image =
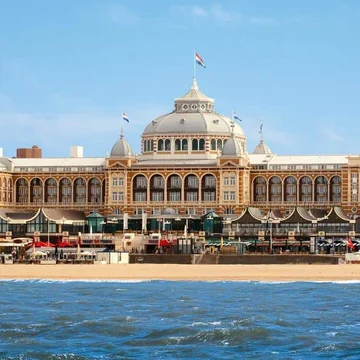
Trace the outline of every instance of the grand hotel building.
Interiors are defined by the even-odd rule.
[[[94,158],[82,157],[82,147],[72,147],[70,156],[65,158],[42,158],[40,148],[18,149],[16,158],[3,157],[2,149],[0,155],[0,233],[2,233],[1,224],[21,218],[20,213],[35,213],[41,208],[53,214],[52,219],[65,211],[80,211],[87,215],[94,211],[105,217],[128,215],[135,218],[145,212],[150,217],[165,215],[172,217],[200,216],[212,210],[221,216],[237,217],[250,207],[268,212],[275,209],[286,217],[297,207],[324,210],[327,214],[333,207],[340,208],[346,216],[359,214],[360,156],[334,155],[295,156],[279,155],[272,152],[262,139],[254,150],[249,150],[244,132],[237,122],[215,111],[214,100],[201,93],[194,78],[190,91],[175,100],[172,111],[153,120],[145,128],[141,137],[141,155],[135,156],[124,136],[120,136],[113,146],[109,156]]]

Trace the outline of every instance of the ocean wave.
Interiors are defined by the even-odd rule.
[[[24,279],[19,279],[15,278],[13,279],[0,279],[0,283],[3,282],[19,282],[42,283],[126,283],[124,284],[131,283],[144,283],[156,281],[157,280],[144,279],[146,280],[130,279],[49,279],[44,278]]]

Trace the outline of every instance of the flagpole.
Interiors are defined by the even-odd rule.
[[[193,57],[193,77],[195,80],[196,76],[196,53],[194,50]]]
[[[123,137],[123,120],[124,122],[123,118],[123,114],[121,114],[121,132],[120,137]]]

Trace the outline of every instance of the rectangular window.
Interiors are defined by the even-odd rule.
[[[124,186],[124,177],[123,179],[122,177],[118,179],[118,185],[120,186]]]
[[[189,208],[187,209],[186,210],[186,215],[197,215],[197,209]]]
[[[224,177],[224,186],[228,186],[230,183],[229,177]]]
[[[198,193],[196,192],[188,192],[186,195],[186,201],[198,201]]]
[[[231,201],[235,201],[235,195],[236,197],[235,192],[236,191],[231,191],[230,194],[230,199]]]
[[[112,199],[113,201],[117,201],[118,199],[118,193],[117,192],[113,192],[112,195]]]
[[[136,192],[135,195],[135,201],[137,202],[141,202],[146,201],[146,193],[144,192]]]
[[[193,188],[198,188],[198,178],[194,176],[190,176],[188,179],[188,187]]]
[[[124,202],[124,192],[118,192],[118,200],[122,202],[123,200]]]
[[[211,176],[211,177],[209,176],[207,177],[205,177],[205,187],[214,187],[215,185],[215,178]]]
[[[112,185],[114,186],[118,186],[118,178],[117,177],[113,177],[112,181]]]
[[[181,187],[181,179],[177,177],[172,177],[171,180],[171,187],[177,188]]]
[[[175,202],[175,201],[179,202],[177,201],[181,201],[181,193],[179,192],[170,192],[169,195],[169,201]]]
[[[224,193],[224,197],[223,195],[224,201],[228,201],[229,199],[229,192],[227,191],[225,192]]]
[[[215,193],[213,192],[204,192],[204,201],[215,201]]]
[[[155,177],[154,180],[154,187],[157,188],[163,188],[164,186],[164,182],[162,177]]]
[[[155,202],[160,202],[164,201],[163,194],[163,192],[153,192],[152,194],[152,198],[151,200]]]
[[[231,176],[230,179],[230,185],[232,186],[236,185],[236,177],[235,176]]]
[[[136,179],[136,183],[138,188],[146,188],[146,178],[142,177],[137,177]]]
[[[62,188],[62,194],[66,196],[70,195],[71,193],[71,188],[67,187],[63,187],[65,188]]]

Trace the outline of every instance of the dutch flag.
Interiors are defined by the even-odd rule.
[[[127,122],[129,123],[129,119],[127,115],[123,112],[122,115],[122,119]]]
[[[233,119],[235,120],[242,121],[242,119],[240,119],[237,115],[235,111],[233,111],[232,114]]]
[[[203,67],[206,68],[206,66],[203,60],[198,53],[195,53],[195,60],[197,63],[198,64]]]

